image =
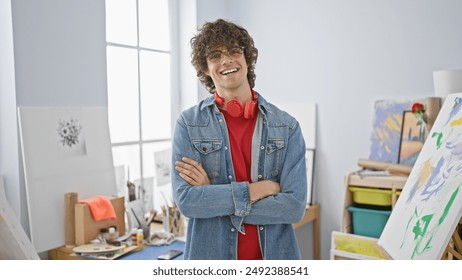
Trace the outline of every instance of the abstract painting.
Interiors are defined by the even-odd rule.
[[[413,166],[419,155],[425,141],[428,135],[428,131],[427,126],[423,125],[417,125],[418,120],[412,112],[413,111],[403,111],[403,118],[400,141],[398,163],[401,164]]]
[[[371,137],[370,155],[368,159],[393,163],[398,163],[399,148],[401,133],[401,129],[403,117],[403,112],[411,109],[413,103],[418,102],[424,102],[424,100],[406,100],[402,101],[394,100],[379,100],[375,102],[374,107],[375,114],[373,122],[373,129]]]
[[[424,144],[382,234],[378,242],[394,259],[440,259],[461,217],[462,203],[462,105],[462,93],[448,95]]]

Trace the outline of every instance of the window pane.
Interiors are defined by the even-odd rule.
[[[168,51],[170,48],[169,25],[169,21],[168,0],[139,0],[139,17],[140,23],[139,27],[140,45],[142,47]]]
[[[139,119],[138,84],[137,74],[138,70],[137,63],[137,50],[107,46],[107,52],[108,98],[108,106],[109,124],[111,136],[111,142],[114,143],[128,141],[139,141]]]
[[[137,45],[136,14],[136,0],[105,0],[106,8],[106,38],[107,42],[123,44],[135,46]]]
[[[172,148],[171,147],[171,142],[169,141],[162,141],[164,142],[160,142],[145,144],[143,144],[143,173],[144,177],[154,177],[155,175],[154,154],[155,152],[164,150]]]
[[[167,139],[171,137],[171,118],[170,113],[171,109],[170,76],[170,58],[169,54],[144,51],[140,51],[140,74],[142,126],[142,139],[146,140]]]
[[[119,166],[123,165],[127,173],[124,177],[133,182],[141,177],[140,157],[139,146],[137,145],[128,145],[126,146],[121,146],[113,147],[112,149],[114,166]]]

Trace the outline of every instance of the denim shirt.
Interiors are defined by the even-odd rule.
[[[172,152],[173,171],[172,176],[172,185],[174,199],[181,213],[189,218],[184,259],[237,259],[237,248],[238,232],[245,233],[243,224],[257,224],[261,252],[264,259],[300,259],[301,257],[292,224],[300,221],[303,217],[306,207],[307,183],[305,157],[305,144],[299,124],[292,116],[266,101],[262,96],[258,94],[258,114],[252,141],[252,149],[251,178],[253,182],[268,180],[279,182],[281,190],[277,195],[270,196],[251,204],[249,193],[249,182],[236,182],[231,155],[230,145],[225,118],[218,108],[212,95],[195,106],[182,112],[178,119],[175,127]],[[174,168],[175,161],[181,161],[181,157],[188,157],[201,163],[210,180],[211,185],[192,186],[181,178]]]

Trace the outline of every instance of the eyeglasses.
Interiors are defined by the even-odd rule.
[[[220,51],[221,50],[216,50],[210,51],[207,55],[207,59],[211,61],[212,62],[220,62],[222,59],[222,55],[226,53],[232,59],[239,59],[242,55],[244,51],[245,47],[241,46],[237,46],[229,49]]]

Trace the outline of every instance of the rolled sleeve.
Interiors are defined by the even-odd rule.
[[[240,217],[244,217],[250,213],[251,206],[249,194],[249,186],[248,182],[231,182],[232,191],[233,199],[235,206],[235,215]]]
[[[231,182],[232,193],[233,197],[233,201],[235,206],[235,210],[234,215],[230,215],[232,225],[236,228],[239,232],[244,233],[244,229],[243,224],[244,217],[250,214],[251,206],[249,191],[249,186],[248,182]]]

